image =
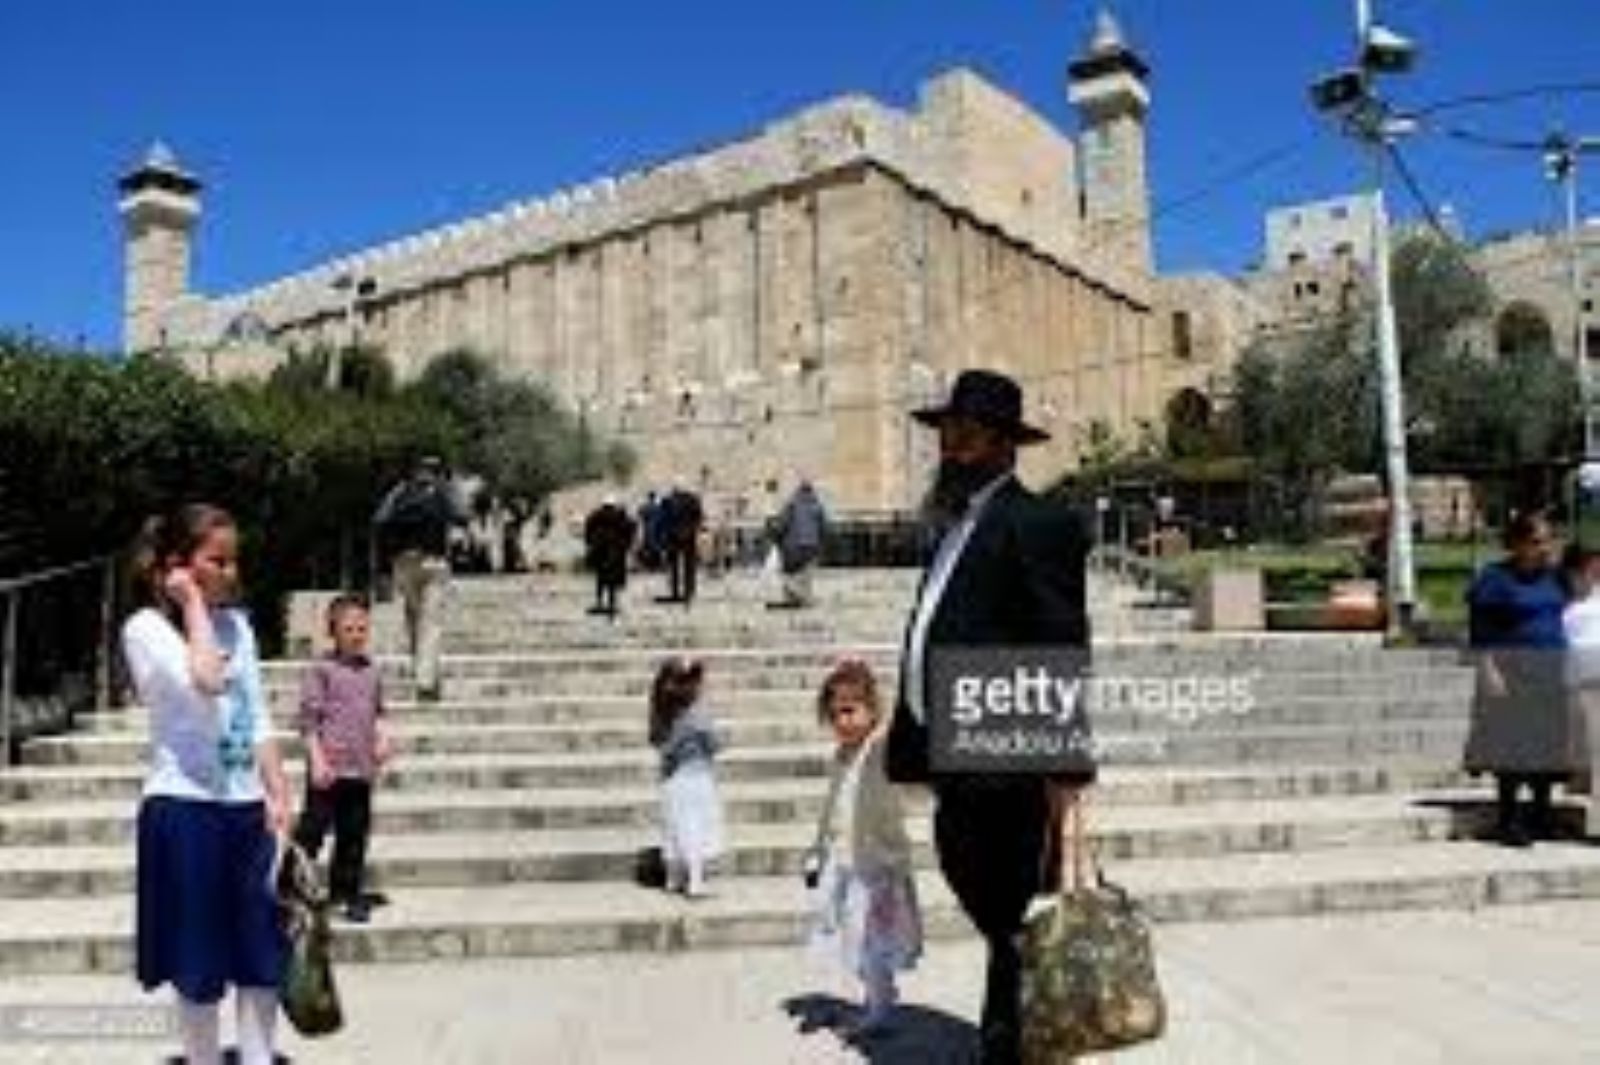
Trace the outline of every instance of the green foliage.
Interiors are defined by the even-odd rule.
[[[484,477],[490,493],[520,520],[530,517],[549,495],[568,485],[609,475],[625,476],[631,472],[635,457],[624,444],[603,442],[584,421],[564,409],[548,389],[527,381],[502,379],[484,357],[469,350],[454,350],[432,361],[406,394],[447,413],[456,429],[458,464]]]
[[[1412,467],[1420,472],[1476,471],[1542,461],[1570,452],[1577,431],[1576,385],[1572,370],[1551,354],[1504,360],[1477,355],[1461,342],[1463,328],[1485,319],[1493,308],[1489,288],[1459,246],[1427,234],[1406,239],[1392,254],[1392,273],[1404,384],[1406,429]],[[1292,538],[1308,535],[1316,522],[1312,506],[1326,482],[1339,472],[1360,470],[1382,472],[1378,383],[1369,322],[1346,318],[1281,352],[1258,347],[1245,353],[1233,372],[1233,408],[1228,412],[1238,444],[1270,479],[1277,498],[1271,512],[1282,520],[1277,531]]]
[[[343,350],[322,346],[304,352],[292,351],[287,360],[273,371],[268,380],[268,388],[304,395],[326,392],[331,361],[338,358],[338,391],[372,399],[387,398],[395,392],[395,375],[392,367],[379,349],[364,345]]]
[[[378,351],[340,352],[339,390],[326,389],[330,350],[295,355],[264,384],[214,385],[195,380],[173,365],[149,358],[101,360],[0,333],[0,500],[0,573],[22,571],[120,549],[129,544],[145,518],[188,500],[207,499],[234,511],[245,533],[248,582],[262,634],[272,642],[285,592],[315,582],[364,584],[370,516],[382,492],[425,454],[440,454],[459,469],[484,475],[492,493],[524,519],[552,492],[575,481],[627,467],[632,454],[598,438],[536,385],[502,380],[485,361],[462,353],[441,359],[412,386],[396,389],[393,372]]]

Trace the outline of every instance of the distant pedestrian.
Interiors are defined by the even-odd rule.
[[[654,573],[662,567],[664,559],[664,538],[662,532],[662,503],[654,491],[649,491],[638,512],[637,519],[640,538],[638,553],[641,568]]]
[[[1477,685],[1464,762],[1471,773],[1492,772],[1497,778],[1497,817],[1494,836],[1508,846],[1523,847],[1538,839],[1548,839],[1553,831],[1552,789],[1568,772],[1567,703],[1564,682],[1565,633],[1562,622],[1566,599],[1561,578],[1553,563],[1553,534],[1548,520],[1537,512],[1515,516],[1506,530],[1506,557],[1482,567],[1468,591],[1470,641],[1477,658]],[[1531,806],[1525,813],[1518,803],[1523,786],[1531,793]]]
[[[147,991],[170,983],[176,992],[178,1025],[187,1062],[220,1062],[219,1003],[231,985],[237,1008],[238,1060],[246,1065],[267,1065],[274,1060],[274,1033],[288,948],[270,879],[277,847],[290,822],[290,799],[263,695],[256,640],[247,615],[238,606],[238,533],[233,519],[220,508],[195,503],[148,525],[137,547],[133,568],[140,607],[122,629],[123,650],[137,696],[150,713],[150,765],[137,818],[136,977]]]
[[[699,562],[699,538],[705,523],[705,516],[700,497],[680,484],[660,503],[661,532],[669,576],[668,602],[691,606],[696,593]]]
[[[713,764],[722,744],[701,701],[705,671],[701,662],[684,658],[673,658],[662,664],[652,687],[649,728],[649,743],[659,751],[664,860],[666,865],[668,890],[683,893],[691,898],[705,897],[708,866],[722,851],[723,817]]]
[[[783,584],[781,598],[768,606],[780,609],[796,609],[810,606],[813,601],[813,573],[820,560],[828,531],[828,515],[814,487],[809,480],[803,479],[772,524],[772,536],[779,555],[779,567]]]
[[[418,698],[435,701],[441,697],[440,655],[451,571],[449,556],[451,528],[466,526],[470,518],[452,492],[438,458],[422,458],[409,478],[396,485],[380,504],[372,520],[393,560],[394,583],[403,601],[408,646]]]
[[[863,1010],[854,1027],[860,1034],[884,1027],[897,1000],[896,973],[914,967],[922,949],[922,923],[912,875],[912,847],[906,831],[898,789],[887,778],[884,761],[885,719],[875,676],[863,661],[848,659],[838,664],[823,683],[818,702],[819,719],[833,734],[836,746],[829,791],[814,843],[805,863],[807,883],[814,895],[811,945],[837,958],[863,985]]]
[[[365,865],[370,833],[373,786],[380,770],[390,762],[395,750],[386,719],[379,668],[369,655],[370,619],[365,600],[355,595],[340,595],[329,604],[327,618],[334,649],[310,667],[302,682],[299,728],[306,746],[308,765],[305,805],[295,833],[297,843],[315,860],[331,827],[335,837],[330,878],[330,897],[350,922],[365,923],[370,916],[371,899],[364,891]]]
[[[629,558],[636,538],[636,527],[633,520],[613,495],[607,495],[601,505],[590,514],[585,524],[584,536],[588,563],[595,577],[596,587],[595,603],[589,612],[615,619],[618,613],[618,594],[626,584]]]

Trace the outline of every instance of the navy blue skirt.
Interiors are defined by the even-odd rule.
[[[136,962],[138,980],[147,991],[170,983],[183,998],[199,1004],[219,1002],[229,987],[277,988],[289,953],[274,893],[268,882],[276,844],[267,830],[263,803],[230,804],[156,796],[143,800],[138,817]]]

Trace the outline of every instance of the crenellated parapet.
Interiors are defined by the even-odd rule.
[[[278,330],[347,313],[350,279],[370,280],[379,300],[390,301],[439,285],[678,218],[691,217],[860,163],[876,165],[1027,246],[1142,299],[1141,278],[1125,276],[1080,240],[1073,143],[1025,105],[968,70],[955,70],[923,85],[917,109],[905,112],[859,94],[833,99],[778,121],[753,136],[614,177],[609,176],[536,198],[515,201],[487,214],[427,230],[334,259],[259,287],[172,308],[166,327],[170,345],[212,344],[246,310]]]

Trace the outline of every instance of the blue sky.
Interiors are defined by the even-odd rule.
[[[956,64],[975,67],[1071,130],[1063,67],[1084,41],[1097,5],[1083,0],[722,0],[550,2],[546,0],[5,0],[0,18],[0,324],[110,346],[119,335],[121,264],[113,181],[156,136],[166,140],[208,184],[194,280],[200,291],[230,291],[402,233],[743,134],[800,105],[855,90],[907,105],[922,79]],[[1237,269],[1258,255],[1265,207],[1340,192],[1362,179],[1354,152],[1310,113],[1304,87],[1351,53],[1351,0],[1121,0],[1113,6],[1154,69],[1151,155],[1156,207],[1204,191],[1210,194],[1158,220],[1157,249],[1163,269]],[[1417,104],[1475,92],[1600,79],[1600,4],[1595,0],[1375,0],[1381,17],[1422,43],[1422,67],[1393,87],[1395,97]],[[1454,204],[1473,233],[1549,222],[1554,204],[1534,159],[1465,148],[1434,132],[1406,149],[1430,196]],[[1450,124],[1496,135],[1537,136],[1553,122],[1600,135],[1600,93],[1451,112]],[[1293,146],[1290,156],[1246,180],[1216,180],[1263,153]],[[1600,157],[1590,165],[1585,211],[1600,203]]]

